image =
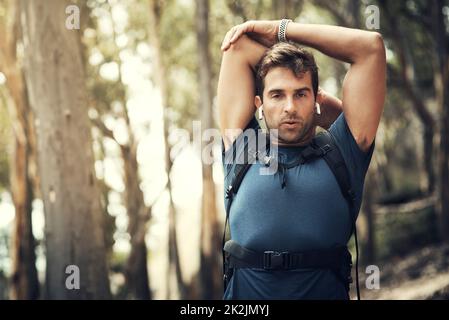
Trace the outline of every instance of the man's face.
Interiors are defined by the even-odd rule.
[[[265,85],[263,95],[263,110],[266,124],[269,129],[278,129],[278,144],[300,144],[307,141],[312,132],[316,128],[313,124],[315,100],[312,84],[311,73],[307,72],[297,77],[290,69],[283,67],[277,67],[270,70],[265,77]]]

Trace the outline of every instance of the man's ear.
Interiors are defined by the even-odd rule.
[[[258,109],[262,104],[262,100],[260,96],[258,95],[256,95],[254,99],[254,103],[256,108]]]

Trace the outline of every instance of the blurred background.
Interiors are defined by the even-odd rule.
[[[202,163],[193,121],[201,121],[201,129],[217,127],[216,87],[221,58],[220,43],[229,28],[246,20],[291,18],[298,22],[330,24],[363,29],[374,28],[383,35],[387,50],[388,72],[388,93],[383,116],[376,139],[376,148],[366,181],[364,201],[358,222],[362,284],[367,275],[365,266],[376,265],[380,271],[380,290],[362,290],[362,298],[371,299],[449,299],[449,0],[358,1],[284,0],[102,0],[95,1],[29,0],[0,0],[0,299],[220,299],[222,294],[221,267],[221,240],[224,218],[223,195],[223,176],[219,140],[211,148],[215,161],[210,165]],[[321,86],[327,91],[341,98],[341,83],[349,66],[316,52]],[[68,265],[76,265],[80,272],[80,289],[67,290]]]

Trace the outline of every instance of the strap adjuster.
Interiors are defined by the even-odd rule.
[[[286,269],[289,267],[290,261],[290,253],[288,252],[266,251],[264,251],[263,262],[263,268],[267,270],[280,269]]]
[[[331,150],[331,146],[328,144],[319,147],[321,150],[323,154],[324,155],[330,151]]]
[[[233,193],[233,189],[232,184],[228,186],[226,190],[226,198],[229,199],[231,198]]]
[[[265,155],[263,158],[263,162],[265,167],[271,166],[270,165],[270,163],[272,159],[272,156],[268,155]]]

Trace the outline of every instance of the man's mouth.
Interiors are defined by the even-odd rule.
[[[298,120],[286,120],[281,122],[281,126],[282,126],[288,129],[293,129],[299,126],[300,125],[300,121]]]

